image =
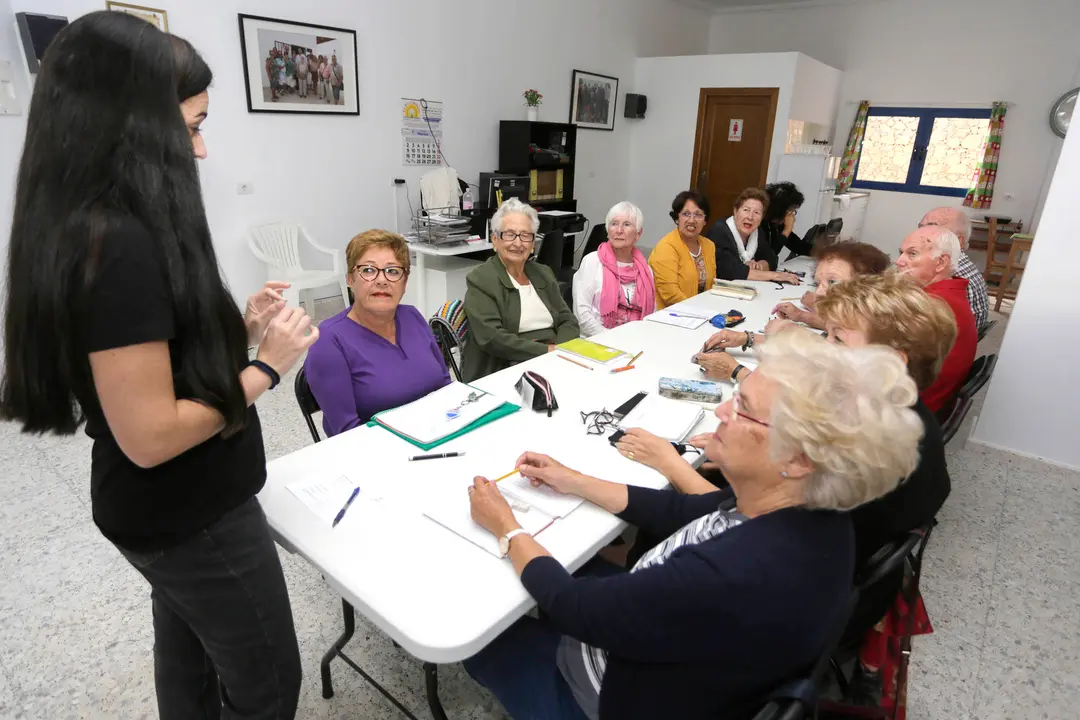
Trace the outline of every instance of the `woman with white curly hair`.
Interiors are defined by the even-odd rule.
[[[844,621],[856,561],[850,515],[842,512],[886,494],[915,467],[923,423],[912,409],[918,394],[899,354],[881,347],[842,348],[809,333],[784,332],[759,349],[761,364],[716,411],[720,424],[707,443],[706,454],[726,475],[737,502],[731,511],[718,507],[727,493],[691,495],[635,487],[586,476],[545,455],[527,452],[518,460],[518,470],[535,485],[577,495],[666,540],[645,554],[631,571],[575,578],[536,540],[523,531],[494,483],[478,476],[470,490],[473,519],[497,536],[545,619],[524,618],[465,664],[467,671],[500,699],[513,718],[687,718],[740,717],[753,711],[776,686],[807,667],[825,650],[828,639]]]

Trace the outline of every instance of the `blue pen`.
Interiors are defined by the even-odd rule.
[[[341,522],[350,506],[356,498],[360,491],[360,487],[355,487],[344,505],[333,520],[332,527],[336,527]]]
[[[667,313],[671,316],[678,317],[683,317],[697,319],[707,319],[706,317],[700,316],[684,314],[676,313]]]

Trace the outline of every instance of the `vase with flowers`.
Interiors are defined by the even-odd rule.
[[[523,96],[527,107],[527,117],[529,121],[537,121],[539,105],[541,104],[543,96],[540,92],[534,89],[528,89],[523,92]]]

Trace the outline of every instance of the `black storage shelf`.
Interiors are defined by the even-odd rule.
[[[563,170],[563,201],[534,201],[536,206],[551,209],[563,209],[576,210],[574,190],[576,151],[576,125],[561,123],[505,120],[500,122],[498,171],[503,173],[527,175],[532,170]],[[530,144],[534,144],[541,148],[557,150],[569,157],[569,163],[555,163],[537,164],[529,150]]]

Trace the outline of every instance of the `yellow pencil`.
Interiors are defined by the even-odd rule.
[[[637,359],[638,359],[642,356],[644,351],[642,351],[644,350],[640,351],[634,356],[631,359],[626,365],[627,367],[633,365]]]
[[[556,353],[557,357],[558,357],[588,370],[593,370],[593,367],[590,366],[576,360],[570,358],[561,354]]]
[[[518,472],[518,470],[516,467],[515,469],[508,473],[492,481],[493,482],[497,483],[512,476]]]
[[[788,302],[798,301],[802,299],[801,297],[793,297],[791,298],[781,298],[781,301]]]

